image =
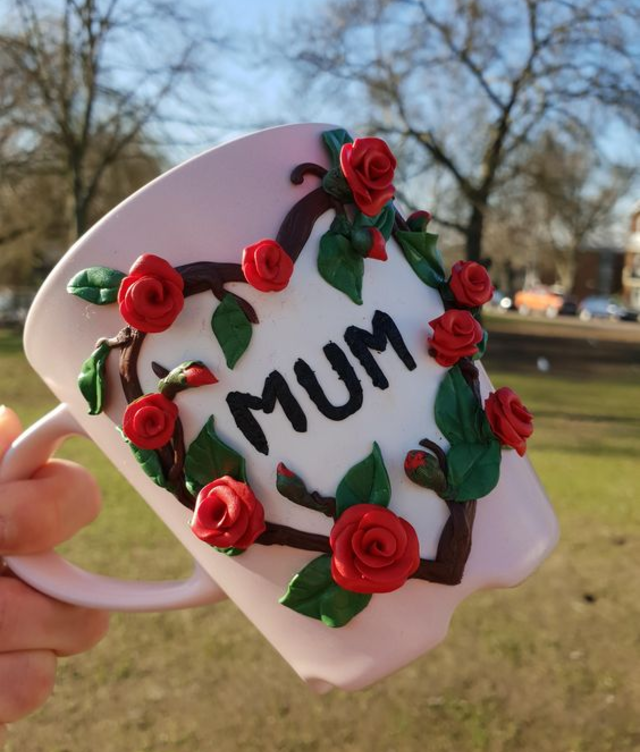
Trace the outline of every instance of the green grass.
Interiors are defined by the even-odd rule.
[[[623,752],[640,749],[640,468],[640,387],[622,366],[616,379],[575,382],[556,377],[510,374],[502,363],[503,370],[490,369],[495,385],[510,384],[537,416],[530,454],[560,517],[563,540],[537,575],[515,590],[478,593],[457,611],[446,643],[414,664],[368,690],[353,694],[335,692],[322,698],[311,694],[250,624],[230,604],[163,615],[115,615],[109,637],[91,653],[62,661],[55,695],[41,711],[12,729],[9,752],[192,752],[281,751],[382,752]],[[105,490],[105,509],[99,521],[66,546],[68,554],[92,569],[130,577],[180,576],[189,569],[186,555],[94,447],[76,440],[65,447],[65,454],[92,467]],[[0,334],[0,400],[12,404],[29,423],[55,403],[25,364],[15,337]]]

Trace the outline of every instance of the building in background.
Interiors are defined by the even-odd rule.
[[[640,310],[640,200],[634,206],[631,214],[630,233],[627,240],[625,251],[625,260],[622,277],[623,287],[623,292],[625,303],[636,310]]]
[[[602,246],[598,247],[587,247],[579,250],[577,257],[575,276],[572,294],[579,300],[592,295],[607,296],[620,294],[622,290],[622,277],[625,260],[625,253],[624,248],[616,246]]]

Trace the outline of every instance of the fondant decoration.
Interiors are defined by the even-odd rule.
[[[102,412],[104,406],[104,402],[106,390],[105,373],[105,368],[106,362],[110,349],[109,345],[105,341],[98,343],[94,351],[83,364],[78,379],[78,385],[82,394],[88,403],[90,415],[96,415]]]
[[[176,420],[178,416],[178,407],[162,393],[145,395],[135,400],[128,405],[123,417],[123,431],[125,435],[133,444],[142,449],[157,449],[167,444],[173,435]]]
[[[391,486],[385,465],[378,445],[374,442],[371,454],[350,469],[339,484],[336,493],[336,512],[337,518],[350,507],[365,504],[370,504],[387,507],[391,498]]]
[[[118,429],[124,440],[130,448],[136,460],[141,468],[150,479],[158,486],[174,493],[174,489],[172,485],[168,480],[164,471],[160,455],[157,451],[139,448],[129,440],[121,429]]]
[[[277,491],[290,501],[304,507],[320,512],[326,516],[335,518],[336,514],[336,498],[324,497],[316,492],[309,492],[301,478],[286,467],[283,463],[279,463],[277,467]]]
[[[419,566],[420,562],[418,537],[413,527],[406,521],[384,507],[376,507],[369,504],[358,504],[347,509],[339,518],[331,531],[330,542],[333,554],[331,571],[334,581],[346,590],[358,593],[386,593],[400,588]]]
[[[323,349],[324,354],[335,372],[339,380],[343,382],[348,392],[348,399],[342,405],[333,405],[327,397],[317,378],[315,373],[305,361],[300,359],[294,364],[294,369],[298,382],[305,390],[322,415],[334,421],[341,421],[358,411],[363,405],[363,391],[361,383],[357,377],[343,350],[336,343],[328,343]]]
[[[116,302],[120,285],[125,276],[122,272],[106,267],[91,267],[80,272],[71,279],[67,286],[67,292],[77,296],[86,301],[98,305],[110,304]]]
[[[305,616],[321,620],[327,626],[335,628],[344,626],[367,606],[372,598],[371,594],[359,593],[346,590],[336,583],[332,570],[332,557],[327,554],[314,559],[295,575],[289,584],[286,594],[280,599],[280,603]]]
[[[219,549],[235,549],[239,551],[247,549],[266,528],[264,520],[264,508],[247,484],[225,475],[209,483],[200,490],[197,497],[194,513],[190,523],[191,528],[196,536],[205,542]]]
[[[276,241],[268,239],[264,239],[245,248],[242,257],[242,269],[248,283],[257,289],[264,292],[278,292],[284,289],[288,284],[294,269],[293,261]]]
[[[372,381],[373,385],[381,389],[386,389],[390,384],[372,354],[371,350],[384,353],[388,342],[409,371],[416,369],[416,363],[408,349],[395,323],[387,313],[377,310],[374,315],[372,321],[372,333],[353,325],[348,327],[345,333],[344,338],[352,353],[358,360]]]
[[[272,413],[278,402],[296,432],[307,432],[307,419],[302,409],[292,393],[284,377],[277,371],[273,371],[266,379],[261,397],[247,393],[231,392],[227,395],[226,401],[237,426],[256,450],[264,454],[269,454],[269,447],[267,439],[262,429],[251,411],[260,410],[267,414]]]
[[[387,261],[388,257],[386,249],[386,242],[384,237],[378,228],[373,227],[371,228],[367,228],[370,236],[370,246],[365,258],[369,258],[382,261]]]
[[[117,297],[121,315],[127,323],[141,331],[148,333],[157,333],[166,330],[175,320],[184,306],[184,281],[182,276],[165,260],[151,254],[143,254],[133,265],[128,274],[121,282]]]
[[[417,275],[424,283],[433,288],[440,289],[445,281],[444,269],[440,253],[437,248],[437,235],[422,231],[413,231],[406,229],[394,231],[394,237],[398,242],[407,260]]]
[[[239,481],[246,482],[247,478],[245,462],[244,458],[220,439],[215,430],[215,422],[213,416],[211,416],[189,448],[186,454],[185,461],[186,484],[192,494],[196,494],[213,479],[229,476]]]
[[[442,367],[449,367],[458,362],[461,358],[475,355],[479,350],[478,345],[483,337],[483,329],[470,312],[463,310],[451,309],[429,323],[432,329],[432,333],[428,340],[428,351]]]
[[[218,383],[218,380],[212,372],[200,361],[188,361],[176,367],[162,377],[158,384],[158,391],[169,399],[173,399],[179,392],[192,388],[211,385]],[[159,364],[155,364],[157,369]]]
[[[385,142],[377,138],[360,138],[351,143],[346,143],[341,147],[340,156],[340,166],[353,195],[356,205],[365,215],[373,217],[380,213],[385,204],[393,198],[395,193],[393,182],[396,165],[396,159]]]
[[[512,391],[504,388],[490,396],[483,410],[474,360],[483,355],[487,338],[476,318],[479,306],[493,293],[485,268],[468,262],[456,263],[448,282],[437,246],[437,236],[426,231],[432,215],[417,211],[406,222],[393,205],[395,158],[381,139],[352,139],[346,131],[337,128],[322,135],[331,166],[303,163],[292,169],[291,182],[300,186],[308,174],[320,179],[321,185],[307,193],[290,209],[273,239],[263,239],[243,249],[241,263],[197,262],[174,268],[165,260],[150,254],[141,255],[127,274],[101,266],[76,273],[67,290],[85,301],[101,305],[117,302],[127,325],[112,339],[101,339],[83,366],[78,382],[92,415],[101,412],[109,396],[105,364],[111,349],[120,349],[120,379],[127,403],[121,431],[144,472],[192,512],[191,529],[204,542],[234,557],[253,545],[282,545],[319,554],[294,576],[281,600],[283,605],[333,627],[342,627],[369,605],[372,594],[396,590],[410,577],[451,586],[460,583],[470,551],[477,500],[488,494],[498,482],[502,444],[523,453],[531,429],[531,416]],[[137,365],[146,335],[167,330],[181,313],[186,297],[210,291],[218,301],[210,325],[229,369],[236,367],[249,346],[258,317],[252,305],[225,285],[244,282],[263,293],[282,291],[289,283],[296,260],[308,241],[317,219],[332,210],[333,221],[319,241],[317,264],[320,276],[358,305],[362,300],[366,259],[386,259],[386,242],[392,235],[418,278],[441,295],[446,313],[432,321],[427,351],[447,370],[435,399],[435,421],[449,448],[427,437],[405,455],[404,470],[412,482],[441,496],[449,511],[433,560],[420,557],[418,537],[412,525],[389,508],[393,491],[378,444],[337,483],[335,498],[308,490],[303,480],[281,463],[277,466],[276,487],[284,499],[335,520],[330,535],[311,533],[266,520],[263,507],[250,487],[244,458],[217,434],[212,415],[187,449],[175,397],[184,389],[214,386],[218,379],[202,361],[192,360],[169,369],[155,362],[151,365],[159,380],[157,394],[143,394]],[[230,390],[225,400],[235,424],[256,451],[269,454],[269,441],[254,412],[272,413],[278,404],[296,433],[307,432],[308,422],[302,405],[307,398],[328,419],[341,422],[363,407],[364,389],[348,355],[356,359],[376,389],[386,390],[390,383],[374,355],[390,346],[408,371],[416,369],[416,361],[392,317],[376,309],[369,330],[352,324],[343,334],[346,348],[330,340],[323,348],[324,356],[346,388],[346,399],[334,405],[335,390],[325,392],[326,365],[318,377],[308,354],[290,366],[297,380],[295,394],[279,369],[266,375],[262,395]]]
[[[406,220],[408,227],[411,231],[420,232],[426,232],[428,224],[432,221],[432,213],[424,210],[420,210],[412,213]]]
[[[252,324],[238,301],[232,294],[228,293],[224,297],[221,303],[216,308],[211,320],[212,329],[224,353],[227,365],[232,370],[249,345],[252,335]]]
[[[471,308],[482,306],[491,299],[495,290],[491,282],[488,272],[482,265],[472,261],[459,261],[453,265],[449,282],[449,286],[456,301],[459,305]]]
[[[515,449],[520,456],[524,456],[526,449],[526,441],[531,435],[533,431],[533,417],[513,390],[507,387],[503,387],[490,394],[485,403],[486,416],[490,425],[491,429],[502,445]]]

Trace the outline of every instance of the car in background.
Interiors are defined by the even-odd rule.
[[[513,305],[512,298],[498,290],[495,290],[491,299],[487,305],[498,312],[503,313],[511,309]]]
[[[593,319],[606,319],[624,321],[638,321],[638,312],[628,309],[617,302],[616,299],[606,296],[589,296],[581,301],[578,307],[578,312],[579,318],[583,321],[589,321]]]
[[[558,315],[564,304],[564,300],[563,296],[542,285],[538,285],[527,290],[522,290],[516,293],[514,297],[514,306],[521,315],[528,315],[532,313],[542,314],[549,318],[554,318]]]

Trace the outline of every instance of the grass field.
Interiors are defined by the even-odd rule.
[[[536,415],[536,433],[529,452],[561,519],[562,539],[555,553],[535,576],[516,590],[479,593],[457,611],[448,640],[432,653],[371,689],[355,694],[335,692],[321,698],[311,694],[257,632],[230,604],[165,615],[115,615],[109,637],[92,653],[62,661],[56,694],[41,711],[12,729],[9,752],[251,752],[261,750],[337,752],[621,752],[640,749],[640,370],[637,343],[627,343],[628,362],[621,356],[605,371],[587,368],[576,378],[576,362],[566,363],[555,350],[549,373],[537,374],[534,359],[520,357],[516,344],[496,349],[502,355],[487,363],[495,384],[512,386]],[[100,520],[66,547],[67,554],[92,569],[128,577],[183,576],[189,569],[186,555],[94,448],[78,441],[67,444],[64,454],[92,467],[105,490],[105,509]],[[16,337],[0,333],[0,400],[15,406],[27,424],[54,404],[53,399],[25,363]],[[607,359],[594,334],[586,358]],[[528,332],[526,322],[508,326],[510,334]],[[545,356],[545,339],[540,340],[540,354]]]

